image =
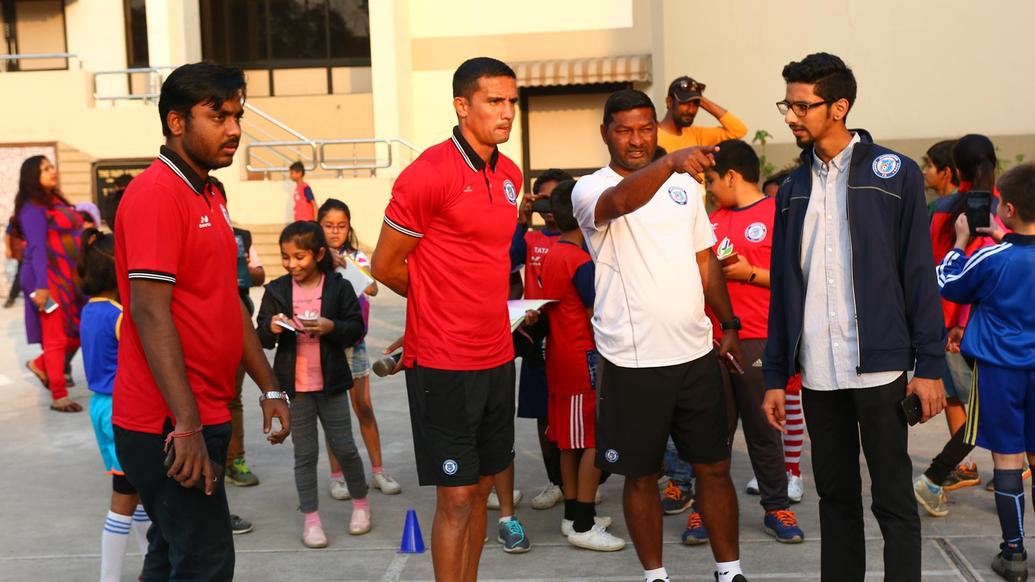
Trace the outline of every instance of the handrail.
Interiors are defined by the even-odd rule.
[[[261,118],[271,123],[281,129],[303,141],[308,142],[313,142],[311,140],[292,128],[283,123],[246,101],[244,104],[245,109],[249,110],[257,115]]]
[[[362,170],[372,170],[388,168],[392,166],[392,139],[362,138],[360,139],[344,139],[318,140],[318,149],[320,157],[319,167],[324,170],[335,171]],[[327,157],[325,150],[327,145],[350,145],[371,144],[375,146],[379,143],[387,145],[388,157],[383,163],[376,156],[372,159],[368,158],[359,159],[354,157],[351,163],[342,164],[328,163],[340,160]],[[371,161],[374,163],[361,163]]]
[[[317,164],[316,160],[318,155],[317,144],[311,141],[301,140],[296,141],[282,140],[277,141],[255,142],[250,143],[245,146],[245,167],[249,172],[258,173],[262,173],[267,176],[272,172],[284,172],[290,170],[290,165],[284,166],[278,166],[256,167],[252,165],[252,150],[260,148],[291,147],[299,147],[306,146],[311,148],[312,152],[311,160],[307,166],[303,161],[305,171],[315,171]]]
[[[63,53],[42,53],[20,54],[8,54],[0,55],[0,62],[8,61],[29,60],[62,59],[66,60],[66,67],[69,67],[69,59],[74,59],[79,60],[78,53],[73,53],[65,52]],[[9,72],[7,66],[0,67],[0,71],[5,72]],[[26,72],[33,72],[31,70]]]
[[[171,70],[175,67],[167,66],[156,66],[152,67],[142,67],[97,71],[92,74],[92,90],[94,101],[140,100],[147,102],[156,101],[160,96],[160,87],[163,81],[163,71]],[[112,76],[132,75],[135,74],[150,74],[147,93],[120,95],[99,95],[97,87],[97,77]]]

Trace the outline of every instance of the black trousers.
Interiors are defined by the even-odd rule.
[[[129,481],[139,491],[141,502],[153,522],[148,534],[149,546],[140,580],[144,582],[161,581],[221,582],[232,580],[235,562],[234,545],[224,483],[220,479],[212,495],[208,497],[198,488],[185,488],[166,474],[163,436],[127,430],[116,426],[114,430],[117,455]],[[209,454],[216,467],[224,467],[231,430],[230,423],[204,427],[203,433]]]
[[[825,582],[863,582],[866,569],[862,493],[859,458],[860,444],[866,459],[871,479],[872,511],[878,522],[884,541],[885,582],[919,582],[921,578],[921,528],[912,486],[912,466],[908,451],[908,427],[899,403],[905,397],[906,379],[905,374],[886,386],[830,391],[802,390],[804,414],[812,446],[814,476],[818,493],[822,542],[821,551],[821,579]]]

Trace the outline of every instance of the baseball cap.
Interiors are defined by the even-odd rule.
[[[674,97],[678,102],[683,103],[696,99],[700,99],[705,88],[705,85],[696,81],[688,76],[681,76],[672,81],[668,90],[668,95]]]

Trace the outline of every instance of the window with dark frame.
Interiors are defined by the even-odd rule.
[[[125,29],[126,33],[127,67],[132,68],[144,68],[150,66],[148,46],[146,7],[146,0],[124,0]]]
[[[369,17],[368,0],[200,0],[203,55],[204,59],[249,69],[262,69],[370,66]]]
[[[67,52],[67,39],[64,9],[65,0],[0,0],[0,24],[2,24],[3,44],[0,48],[0,54],[22,54],[27,55],[62,54]],[[0,71],[29,71],[62,70],[68,68],[68,59],[63,57],[0,61]]]

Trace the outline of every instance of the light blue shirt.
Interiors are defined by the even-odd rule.
[[[859,336],[853,278],[851,239],[847,214],[847,185],[852,153],[860,139],[857,133],[845,148],[826,164],[814,155],[811,169],[812,189],[804,221],[800,259],[806,285],[804,316],[800,353],[803,387],[814,390],[856,389],[886,385],[897,379],[904,372],[898,371],[859,374],[857,370],[860,360]]]

